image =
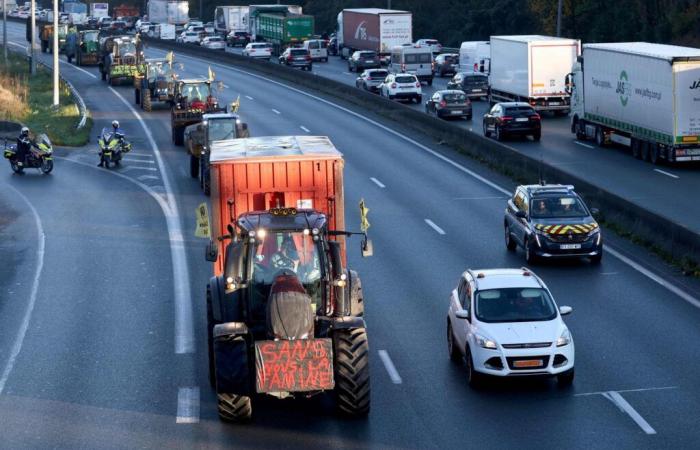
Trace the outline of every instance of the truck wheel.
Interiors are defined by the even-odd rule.
[[[190,175],[191,177],[196,179],[198,177],[200,168],[199,167],[199,158],[194,156],[195,155],[190,155]]]
[[[138,105],[141,103],[141,98],[140,100],[141,95],[141,91],[139,89],[135,89],[135,104]]]
[[[602,147],[606,146],[605,145],[605,138],[603,130],[601,126],[596,126],[595,137],[595,141],[597,146]]]
[[[334,367],[336,384],[335,389],[337,408],[342,413],[355,416],[364,416],[368,414],[370,409],[370,382],[369,359],[369,347],[365,328],[358,328],[349,330],[338,330],[334,336],[334,350],[335,356]]]
[[[152,104],[150,92],[149,90],[142,90],[142,106],[143,110],[147,112],[151,112],[152,110]]]
[[[106,80],[106,73],[101,71],[101,80],[104,81]]]
[[[489,131],[485,121],[483,123],[483,134],[485,137],[489,137],[491,136],[491,132]]]
[[[238,422],[250,421],[252,414],[251,397],[233,394],[217,394],[219,417],[225,421]]]
[[[652,164],[656,165],[660,163],[659,150],[659,149],[658,145],[654,143],[650,143],[649,145],[648,143],[649,149],[649,160]]]
[[[638,139],[632,138],[631,141],[631,152],[633,157],[637,159],[641,159],[641,143]]]
[[[642,160],[647,161],[651,160],[650,159],[650,145],[648,142],[642,141],[640,145],[641,147],[641,156]]]

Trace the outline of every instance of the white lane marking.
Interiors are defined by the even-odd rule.
[[[178,399],[176,423],[181,424],[188,424],[199,423],[200,419],[200,391],[199,387],[183,387],[178,389]]]
[[[156,162],[151,159],[142,159],[132,158],[127,156],[123,158],[126,161],[130,161],[139,163],[156,164],[154,163]]]
[[[150,153],[142,153],[131,151],[129,153],[130,156],[144,156],[151,157],[154,156]],[[95,153],[97,153],[96,151]]]
[[[372,177],[370,177],[370,180],[375,183],[378,187],[382,188],[382,189],[386,187],[385,185],[376,178]]]
[[[639,264],[623,255],[619,252],[606,245],[607,252],[613,255],[621,261],[644,275],[648,278],[657,283],[689,303],[698,308],[700,308],[700,300],[699,300],[681,289],[665,280]]]
[[[446,234],[444,230],[435,224],[434,222],[429,219],[424,219],[426,224],[428,225],[435,230],[438,234],[443,235],[445,235]]]
[[[62,63],[91,77],[96,80],[97,76],[90,72],[79,67],[69,63],[67,61],[61,60],[59,57],[59,63]],[[16,46],[25,49],[27,49],[29,46],[22,45],[17,43],[8,41],[8,44]],[[51,64],[47,63],[45,64],[49,65]]]
[[[245,99],[246,98],[250,100],[254,100],[254,98],[248,95],[245,95]]]
[[[623,412],[630,416],[646,434],[656,434],[656,432],[644,418],[621,396],[621,394],[615,391],[610,391],[603,394],[602,395],[614,404]]]
[[[309,133],[310,133],[310,130],[304,126],[300,126],[300,130],[301,129],[306,132]]]
[[[677,386],[666,386],[662,387],[640,388],[633,389],[619,390],[615,391],[621,393],[632,392],[642,392],[662,390],[674,390],[680,388]],[[599,395],[602,395],[610,391],[599,391],[597,392],[591,392],[575,394],[574,397]]]
[[[599,275],[604,276],[612,275],[616,275],[620,273],[617,272],[602,272],[604,273],[600,273]]]
[[[157,171],[158,169],[152,167],[134,166],[127,166],[123,168],[122,171],[137,170]]]
[[[226,84],[222,84],[224,88],[228,89],[231,87]]]
[[[666,171],[658,169],[653,169],[654,171],[667,176],[675,179],[679,179],[680,177],[676,175]]]
[[[574,143],[581,146],[591,149],[594,149],[594,146],[575,140],[574,139]]]
[[[342,73],[346,75],[352,75],[352,73],[343,71]]]
[[[174,287],[175,319],[175,350],[176,354],[195,353],[195,345],[190,283],[187,261],[184,247],[175,243],[183,241],[183,232],[177,202],[174,196],[169,174],[165,169],[165,165],[159,149],[150,130],[140,115],[124,97],[111,87],[108,88],[125,104],[139,122],[148,139],[159,167],[163,182],[165,199],[155,192],[149,189],[158,200],[165,216],[171,248],[171,252]]]
[[[378,353],[391,380],[395,384],[401,384],[402,380],[399,374],[386,350],[378,350]]]
[[[37,263],[30,292],[28,304],[13,345],[11,349],[9,358],[7,362],[0,378],[0,396],[3,392],[10,374],[12,371],[17,358],[21,351],[35,305],[39,284],[44,262],[45,248],[45,236],[42,223],[37,211],[25,195],[11,185],[6,185],[20,198],[27,204],[36,224],[37,238]]]
[[[161,179],[157,176],[151,175],[142,175],[137,177],[137,179],[141,181],[150,180],[157,180]]]
[[[251,72],[214,63],[213,65],[222,69],[244,74],[279,86],[337,109],[368,123],[413,145],[488,186],[510,197],[513,193],[460,164],[416,141],[391,128],[347,108],[315,95],[290,86],[267,77],[256,74]],[[618,257],[619,253],[612,251],[611,247],[607,246],[609,253],[616,257],[634,269],[640,271],[636,268],[642,266],[634,265],[628,263],[629,259],[625,258],[624,260]],[[675,290],[670,290],[675,293],[681,292],[695,302],[690,302],[700,308],[700,301],[694,298],[677,287],[673,286]],[[654,280],[649,274],[656,276],[646,270],[639,272]],[[202,62],[198,58],[185,56],[188,59],[195,61]]]
[[[458,197],[453,199],[456,200],[490,200],[495,199],[504,200],[505,198],[506,197],[498,196],[486,196],[482,197]]]
[[[281,114],[280,111],[276,110],[277,109],[272,109],[273,112],[277,114]]]

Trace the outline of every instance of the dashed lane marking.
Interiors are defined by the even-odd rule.
[[[443,235],[445,235],[446,234],[444,230],[435,224],[434,222],[429,219],[424,219],[426,224],[428,225],[435,230],[438,234]]]
[[[610,391],[602,394],[602,395],[614,404],[623,412],[630,416],[635,423],[647,434],[656,434],[656,432],[652,426],[625,400],[619,392],[614,391]]]
[[[374,183],[379,187],[382,188],[382,189],[386,187],[385,185],[376,178],[372,177],[370,177],[370,180]]]
[[[676,175],[666,171],[659,169],[655,169],[657,168],[653,169],[656,172],[667,176],[675,179],[679,179],[680,177]]]
[[[280,113],[281,115],[280,111],[276,110],[277,109],[272,109],[272,110],[274,113],[279,115]]]
[[[181,424],[190,424],[199,423],[200,419],[200,391],[199,387],[183,387],[178,390],[178,398],[176,423]]]
[[[304,126],[300,126],[300,130],[301,129],[306,132],[309,133],[310,133],[310,130]]]
[[[575,140],[574,139],[574,143],[581,146],[591,149],[594,149],[594,146]]]
[[[151,175],[142,175],[137,177],[137,179],[141,181],[152,180],[157,180],[161,179],[157,176]]]
[[[123,168],[122,171],[137,170],[157,171],[159,169],[151,167],[135,166],[127,166]]]
[[[385,368],[393,384],[401,384],[402,380],[389,355],[386,350],[379,350],[378,352],[379,356],[382,361]]]

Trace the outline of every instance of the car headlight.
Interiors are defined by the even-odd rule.
[[[477,343],[480,347],[488,349],[497,349],[497,343],[493,340],[489,339],[477,334],[475,337]]]
[[[596,245],[599,245],[601,241],[602,237],[601,235],[600,228],[597,228],[588,233],[588,237],[590,238],[592,237],[595,239],[596,243]]]
[[[571,343],[571,335],[568,329],[565,329],[562,333],[560,337],[557,339],[556,344],[557,347],[560,347],[568,345]]]

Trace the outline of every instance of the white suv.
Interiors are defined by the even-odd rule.
[[[397,74],[389,74],[384,81],[379,87],[379,91],[380,95],[391,100],[397,99],[400,100],[414,100],[415,102],[420,104],[422,101],[422,91],[421,84],[415,75],[409,74],[399,73]]]
[[[462,274],[456,287],[451,294],[447,320],[447,334],[448,350],[452,361],[467,361],[468,379],[470,386],[477,386],[485,374],[496,376],[556,376],[560,385],[569,386],[574,380],[574,341],[561,316],[572,313],[572,308],[567,306],[557,307],[548,289],[540,278],[527,269],[512,269],[468,270]]]
[[[272,54],[272,49],[270,44],[264,43],[248,43],[242,52],[242,55],[254,58],[266,59],[269,60]]]

